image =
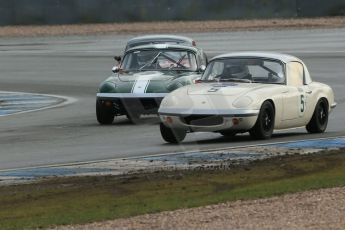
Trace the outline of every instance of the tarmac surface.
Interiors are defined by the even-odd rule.
[[[345,147],[345,137],[337,138],[326,138],[270,144],[220,149],[212,151],[192,151],[177,153],[135,157],[123,159],[116,159],[100,161],[67,164],[6,170],[0,170],[0,185],[18,184],[31,182],[52,177],[81,176],[116,175],[123,176],[166,171],[185,170],[203,171],[204,170],[227,170],[231,169],[237,165],[244,165],[257,160],[262,160],[270,158],[285,156],[314,154],[322,151],[337,150]]]
[[[27,38],[0,38],[0,91],[10,91],[58,95],[76,99],[74,103],[39,111],[0,117],[0,170],[29,167],[124,158],[175,152],[194,151],[277,142],[315,138],[345,136],[345,79],[345,29],[317,29],[313,30],[296,30],[198,33],[182,34],[194,38],[201,47],[211,56],[227,52],[251,50],[283,52],[298,56],[306,63],[313,79],[329,84],[335,92],[337,107],[331,115],[326,133],[310,135],[303,129],[298,129],[276,132],[272,139],[267,141],[252,141],[247,134],[240,135],[232,141],[215,133],[190,133],[181,145],[173,145],[164,143],[160,136],[157,117],[153,116],[144,117],[139,125],[130,124],[124,116],[116,118],[114,124],[109,126],[101,126],[97,123],[95,113],[95,96],[99,83],[111,74],[111,69],[114,63],[112,56],[122,53],[126,42],[133,35],[116,35]]]

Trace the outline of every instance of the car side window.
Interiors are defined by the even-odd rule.
[[[299,87],[304,85],[304,71],[303,66],[301,63],[297,62],[289,62],[287,65],[287,71],[288,81],[288,85],[293,86]]]

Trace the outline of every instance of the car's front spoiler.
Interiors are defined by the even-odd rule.
[[[174,128],[182,129],[192,131],[208,131],[215,132],[223,130],[248,130],[253,127],[257,119],[260,110],[240,109],[225,109],[221,110],[211,109],[207,110],[203,109],[172,109],[162,108],[158,111],[161,120],[167,127]],[[201,121],[203,116],[208,117],[222,117],[222,121],[219,123],[214,123],[199,125],[186,122],[186,118],[193,116],[201,117]]]
[[[121,115],[130,113],[145,114],[157,114],[158,109],[161,102],[166,94],[167,93],[97,93],[97,101],[102,104],[110,106],[113,110],[114,114]]]
[[[193,132],[198,131],[213,132],[217,132],[223,130],[232,130],[236,131],[250,130],[254,125],[257,119],[257,116],[239,117],[222,117],[222,121],[216,125],[216,123],[210,124],[204,124],[200,125],[191,123],[187,124],[185,118],[180,116],[176,116],[160,115],[161,120],[167,127],[186,130],[187,131],[191,131]]]

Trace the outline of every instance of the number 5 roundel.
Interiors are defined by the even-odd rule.
[[[303,116],[305,109],[306,102],[305,101],[305,97],[302,93],[300,96],[299,111],[299,115],[302,116]]]

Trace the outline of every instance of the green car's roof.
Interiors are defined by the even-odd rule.
[[[130,39],[127,43],[126,50],[127,50],[134,47],[149,44],[183,44],[187,46],[196,46],[196,44],[194,40],[188,37],[182,36],[171,35],[163,34],[160,34],[156,35],[149,35],[141,36]]]
[[[165,49],[169,50],[170,49],[176,49],[187,50],[195,52],[198,52],[198,48],[189,46],[182,45],[170,44],[149,44],[147,45],[137,46],[127,50],[125,53],[131,52],[135,50],[153,49],[158,49],[160,50]]]

